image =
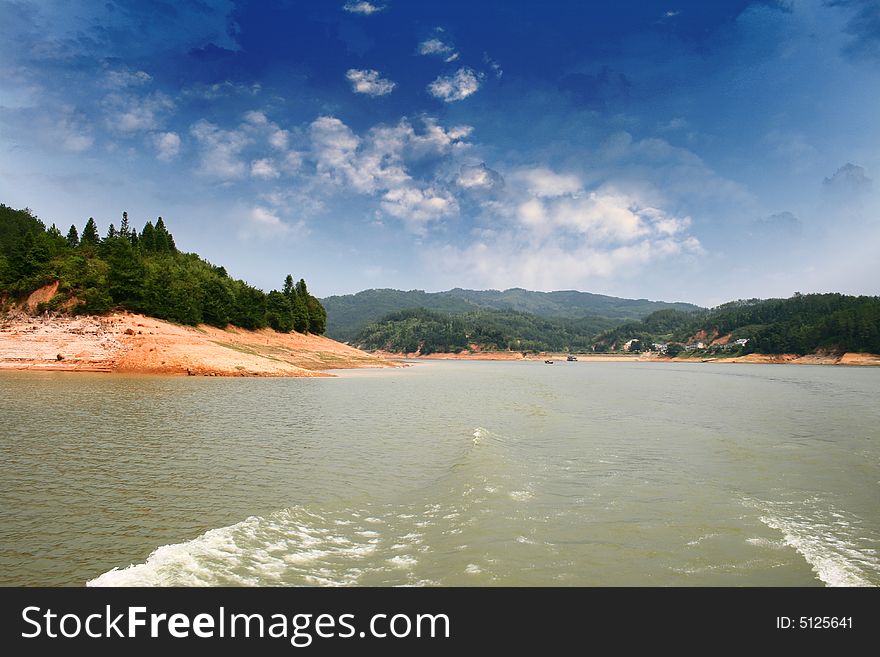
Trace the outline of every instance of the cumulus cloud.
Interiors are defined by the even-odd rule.
[[[250,173],[252,177],[268,180],[276,179],[281,175],[272,161],[269,159],[264,158],[262,159],[254,160],[251,164]]]
[[[241,158],[241,152],[252,141],[239,130],[224,130],[209,121],[202,119],[193,124],[189,131],[197,141],[201,150],[201,154],[199,172],[204,175],[215,177],[225,180],[240,178],[244,176],[247,170],[245,163]]]
[[[435,187],[420,189],[414,186],[400,186],[389,190],[382,196],[381,207],[386,213],[399,219],[406,223],[410,230],[417,233],[424,232],[424,224],[458,213],[458,204],[456,200],[448,191]]]
[[[496,190],[504,187],[505,182],[500,173],[482,163],[478,165],[464,165],[460,168],[460,172],[455,181],[458,186],[466,190],[473,191],[479,191]]]
[[[431,118],[424,118],[421,132],[404,118],[395,125],[379,125],[359,136],[337,117],[324,116],[313,121],[308,130],[311,146],[309,157],[314,162],[317,178],[329,184],[343,186],[357,193],[381,197],[380,207],[383,212],[402,221],[413,232],[422,233],[427,224],[458,212],[458,202],[449,191],[435,181],[417,180],[410,172],[410,166],[427,158],[444,157],[468,147],[464,140],[471,132],[470,126],[454,126],[446,129]]]
[[[151,139],[154,147],[157,153],[157,158],[163,161],[171,161],[178,155],[181,144],[181,140],[178,134],[174,132],[162,132],[152,135]]]
[[[110,130],[121,134],[158,129],[160,125],[161,117],[175,108],[175,104],[172,99],[159,91],[144,97],[124,94],[111,94],[105,97],[102,103],[104,107],[107,125]]]
[[[547,168],[537,167],[539,168],[522,169],[515,172],[511,176],[522,184],[531,194],[541,197],[552,197],[575,193],[582,189],[582,183],[579,177],[573,174],[563,174],[557,173]]]
[[[466,246],[449,245],[432,251],[434,266],[444,272],[466,278],[479,285],[508,287],[514,285],[544,290],[576,285],[592,285],[599,281],[634,276],[646,266],[677,256],[697,256],[703,252],[700,243],[690,232],[691,218],[669,212],[635,188],[607,183],[593,189],[586,188],[579,176],[542,167],[511,171],[506,175],[511,182],[495,200],[484,206],[488,212],[483,228],[473,231],[473,241]],[[475,167],[458,178],[482,185],[488,174]]]
[[[419,55],[437,56],[441,57],[448,63],[455,61],[459,58],[459,54],[454,47],[444,42],[440,38],[436,38],[427,39],[419,44],[417,51]]]
[[[348,1],[343,6],[343,10],[350,13],[365,15],[370,15],[382,11],[387,7],[383,5],[379,6],[366,1]]]
[[[480,88],[481,78],[470,67],[463,67],[450,76],[440,76],[428,85],[427,91],[436,98],[448,103],[462,100],[474,94]]]
[[[396,84],[392,81],[387,79],[381,78],[378,71],[371,69],[360,70],[358,69],[349,69],[346,74],[346,78],[350,81],[353,92],[373,96],[380,96],[388,94],[395,88]]]

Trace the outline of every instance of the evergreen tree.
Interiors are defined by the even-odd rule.
[[[294,299],[292,303],[292,318],[294,330],[301,333],[309,333],[309,316],[306,304],[299,296],[294,296]]]
[[[289,333],[294,327],[291,302],[283,293],[273,289],[267,296],[267,319],[270,326],[275,330],[280,332]]]
[[[156,251],[155,229],[151,221],[147,221],[142,231],[139,241],[139,245],[142,251],[147,253],[151,253]]]
[[[117,231],[113,223],[110,223],[107,234],[105,239],[108,241],[115,239],[117,236]]]
[[[66,240],[69,247],[74,248],[78,247],[80,241],[78,232],[75,225],[71,225],[70,229],[67,235]]]
[[[80,246],[97,246],[100,242],[100,238],[98,234],[96,223],[92,217],[90,217],[85,226],[80,241]]]
[[[128,218],[128,214],[124,211],[122,214],[122,219],[119,230],[119,236],[123,238],[130,239],[131,231]]]
[[[293,279],[291,274],[288,274],[285,279],[283,289],[283,293],[288,299],[292,301],[296,293]]]

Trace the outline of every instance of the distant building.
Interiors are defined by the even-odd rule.
[[[746,345],[749,341],[749,339],[745,338],[740,338],[742,339],[738,339],[733,343],[736,345],[742,347],[746,346]]]
[[[668,349],[668,343],[652,343],[652,348],[653,350],[662,354],[666,354]]]
[[[684,346],[686,351],[700,350],[705,348],[705,344],[702,342],[698,342],[690,344]]]

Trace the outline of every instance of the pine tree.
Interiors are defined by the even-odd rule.
[[[75,225],[71,225],[71,226],[66,238],[68,246],[72,248],[76,248],[79,244],[79,235]]]
[[[112,222],[109,226],[106,238],[104,238],[108,241],[112,240],[117,237],[117,232],[115,227],[113,223]]]
[[[100,239],[94,219],[90,217],[85,226],[80,241],[80,246],[88,246],[86,245],[94,246],[100,244]]]
[[[176,246],[172,236],[165,226],[163,218],[159,216],[155,228],[155,250],[161,252],[176,252]]]
[[[155,227],[154,249],[158,252],[165,252],[169,250],[168,246],[168,232],[164,224],[162,217],[159,217]]]
[[[305,302],[300,296],[295,294],[292,303],[292,317],[294,330],[301,333],[307,333],[309,330],[309,316],[307,307]]]
[[[155,230],[152,222],[148,221],[143,228],[139,241],[139,245],[142,251],[149,253],[156,251]]]
[[[285,279],[283,289],[283,293],[288,299],[292,301],[296,293],[295,292],[294,282],[291,274],[288,274]]]
[[[125,238],[130,238],[131,231],[128,218],[128,214],[124,211],[122,214],[122,221],[120,225],[119,231],[119,236]]]

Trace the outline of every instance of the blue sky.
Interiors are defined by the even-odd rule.
[[[119,0],[82,2],[0,0],[0,202],[30,209],[64,228],[94,216],[103,230],[126,210],[137,225],[163,215],[179,243],[264,289],[278,286],[287,272],[306,277],[313,292],[322,296],[374,287],[437,290],[451,287],[569,289],[715,305],[730,299],[830,290],[877,295],[880,264],[880,2],[874,0],[596,2],[356,1]]]

